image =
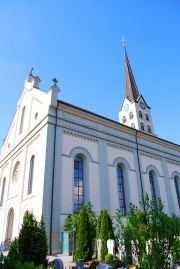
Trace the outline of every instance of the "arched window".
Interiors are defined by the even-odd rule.
[[[32,192],[33,181],[34,169],[34,162],[35,158],[34,154],[31,158],[30,162],[29,171],[28,187],[27,195],[31,194]]]
[[[147,113],[145,116],[147,121],[149,121],[149,115]]]
[[[12,207],[9,211],[7,222],[7,227],[6,236],[5,240],[7,245],[8,244],[9,245],[11,241],[12,237],[13,228],[14,218],[14,211]]]
[[[142,123],[139,125],[141,126],[141,130],[145,131],[144,130],[144,124]]]
[[[84,203],[84,190],[83,173],[83,159],[78,155],[76,155],[74,159],[74,211],[76,212],[80,209],[81,209]]]
[[[21,162],[17,161],[14,167],[12,178],[13,183],[16,183],[18,181],[20,169],[20,163]]]
[[[127,122],[126,121],[126,117],[124,115],[123,117],[123,123]]]
[[[4,194],[5,190],[5,186],[6,178],[3,179],[1,194],[0,205],[1,208],[3,204]]]
[[[125,197],[124,184],[123,169],[119,164],[117,167],[117,174],[118,188],[119,204],[120,211],[122,215],[126,215],[126,212]]]
[[[23,129],[24,120],[25,112],[25,105],[22,110],[21,118],[20,125],[19,133],[21,133]]]
[[[132,128],[135,128],[135,124],[133,122],[131,125]]]
[[[129,118],[132,119],[134,117],[133,112],[130,112],[129,114]]]
[[[175,186],[177,197],[179,208],[180,210],[180,180],[176,175],[174,178]]]
[[[150,183],[151,195],[153,202],[154,200],[155,206],[157,209],[157,202],[155,189],[154,182],[154,176],[152,172],[149,172],[149,179]]]
[[[139,117],[142,118],[144,118],[142,116],[142,112],[140,110],[139,113]]]
[[[151,133],[151,128],[148,124],[147,129],[148,129],[148,133]]]

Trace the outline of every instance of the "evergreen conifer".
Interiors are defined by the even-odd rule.
[[[91,227],[88,215],[87,206],[84,205],[79,212],[78,220],[77,225],[76,243],[75,254],[75,258],[76,262],[78,259],[84,259],[84,261],[91,260],[92,258],[93,251],[92,244],[92,236]]]
[[[101,210],[97,223],[98,223],[98,228],[97,226],[96,232],[99,237],[99,238],[96,239],[101,239],[101,259],[103,260],[105,259],[105,255],[108,253],[107,244],[107,240],[110,239],[115,239],[114,234],[114,232],[112,220],[106,208],[105,208]]]

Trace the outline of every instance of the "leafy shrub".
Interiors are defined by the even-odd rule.
[[[29,262],[31,263],[27,262],[23,263],[19,261],[18,261],[15,267],[15,269],[44,269],[43,265],[37,266],[35,266],[33,262]]]
[[[99,265],[99,261],[97,260],[93,260],[89,266],[89,269],[96,269],[96,266]]]
[[[105,258],[105,262],[109,264],[113,259],[113,255],[111,254],[106,254]]]

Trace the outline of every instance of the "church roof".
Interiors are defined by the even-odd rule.
[[[130,102],[137,101],[138,97],[140,97],[140,95],[135,81],[131,67],[129,61],[126,50],[125,46],[124,44],[124,48],[125,64],[125,96]]]

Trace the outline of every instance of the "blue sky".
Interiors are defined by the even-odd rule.
[[[33,74],[41,78],[40,88],[46,91],[52,86],[52,80],[55,76],[59,81],[58,85],[60,89],[59,99],[89,110],[114,120],[118,120],[118,112],[124,96],[124,66],[123,51],[121,39],[125,36],[127,52],[138,88],[151,109],[156,134],[162,138],[180,144],[179,103],[180,99],[180,85],[179,81],[180,71],[180,0],[62,0],[33,0],[29,1],[15,0],[0,0],[0,72],[1,92],[0,105],[0,146],[1,146],[16,108],[17,102],[22,92],[24,81],[31,67],[34,67]]]

